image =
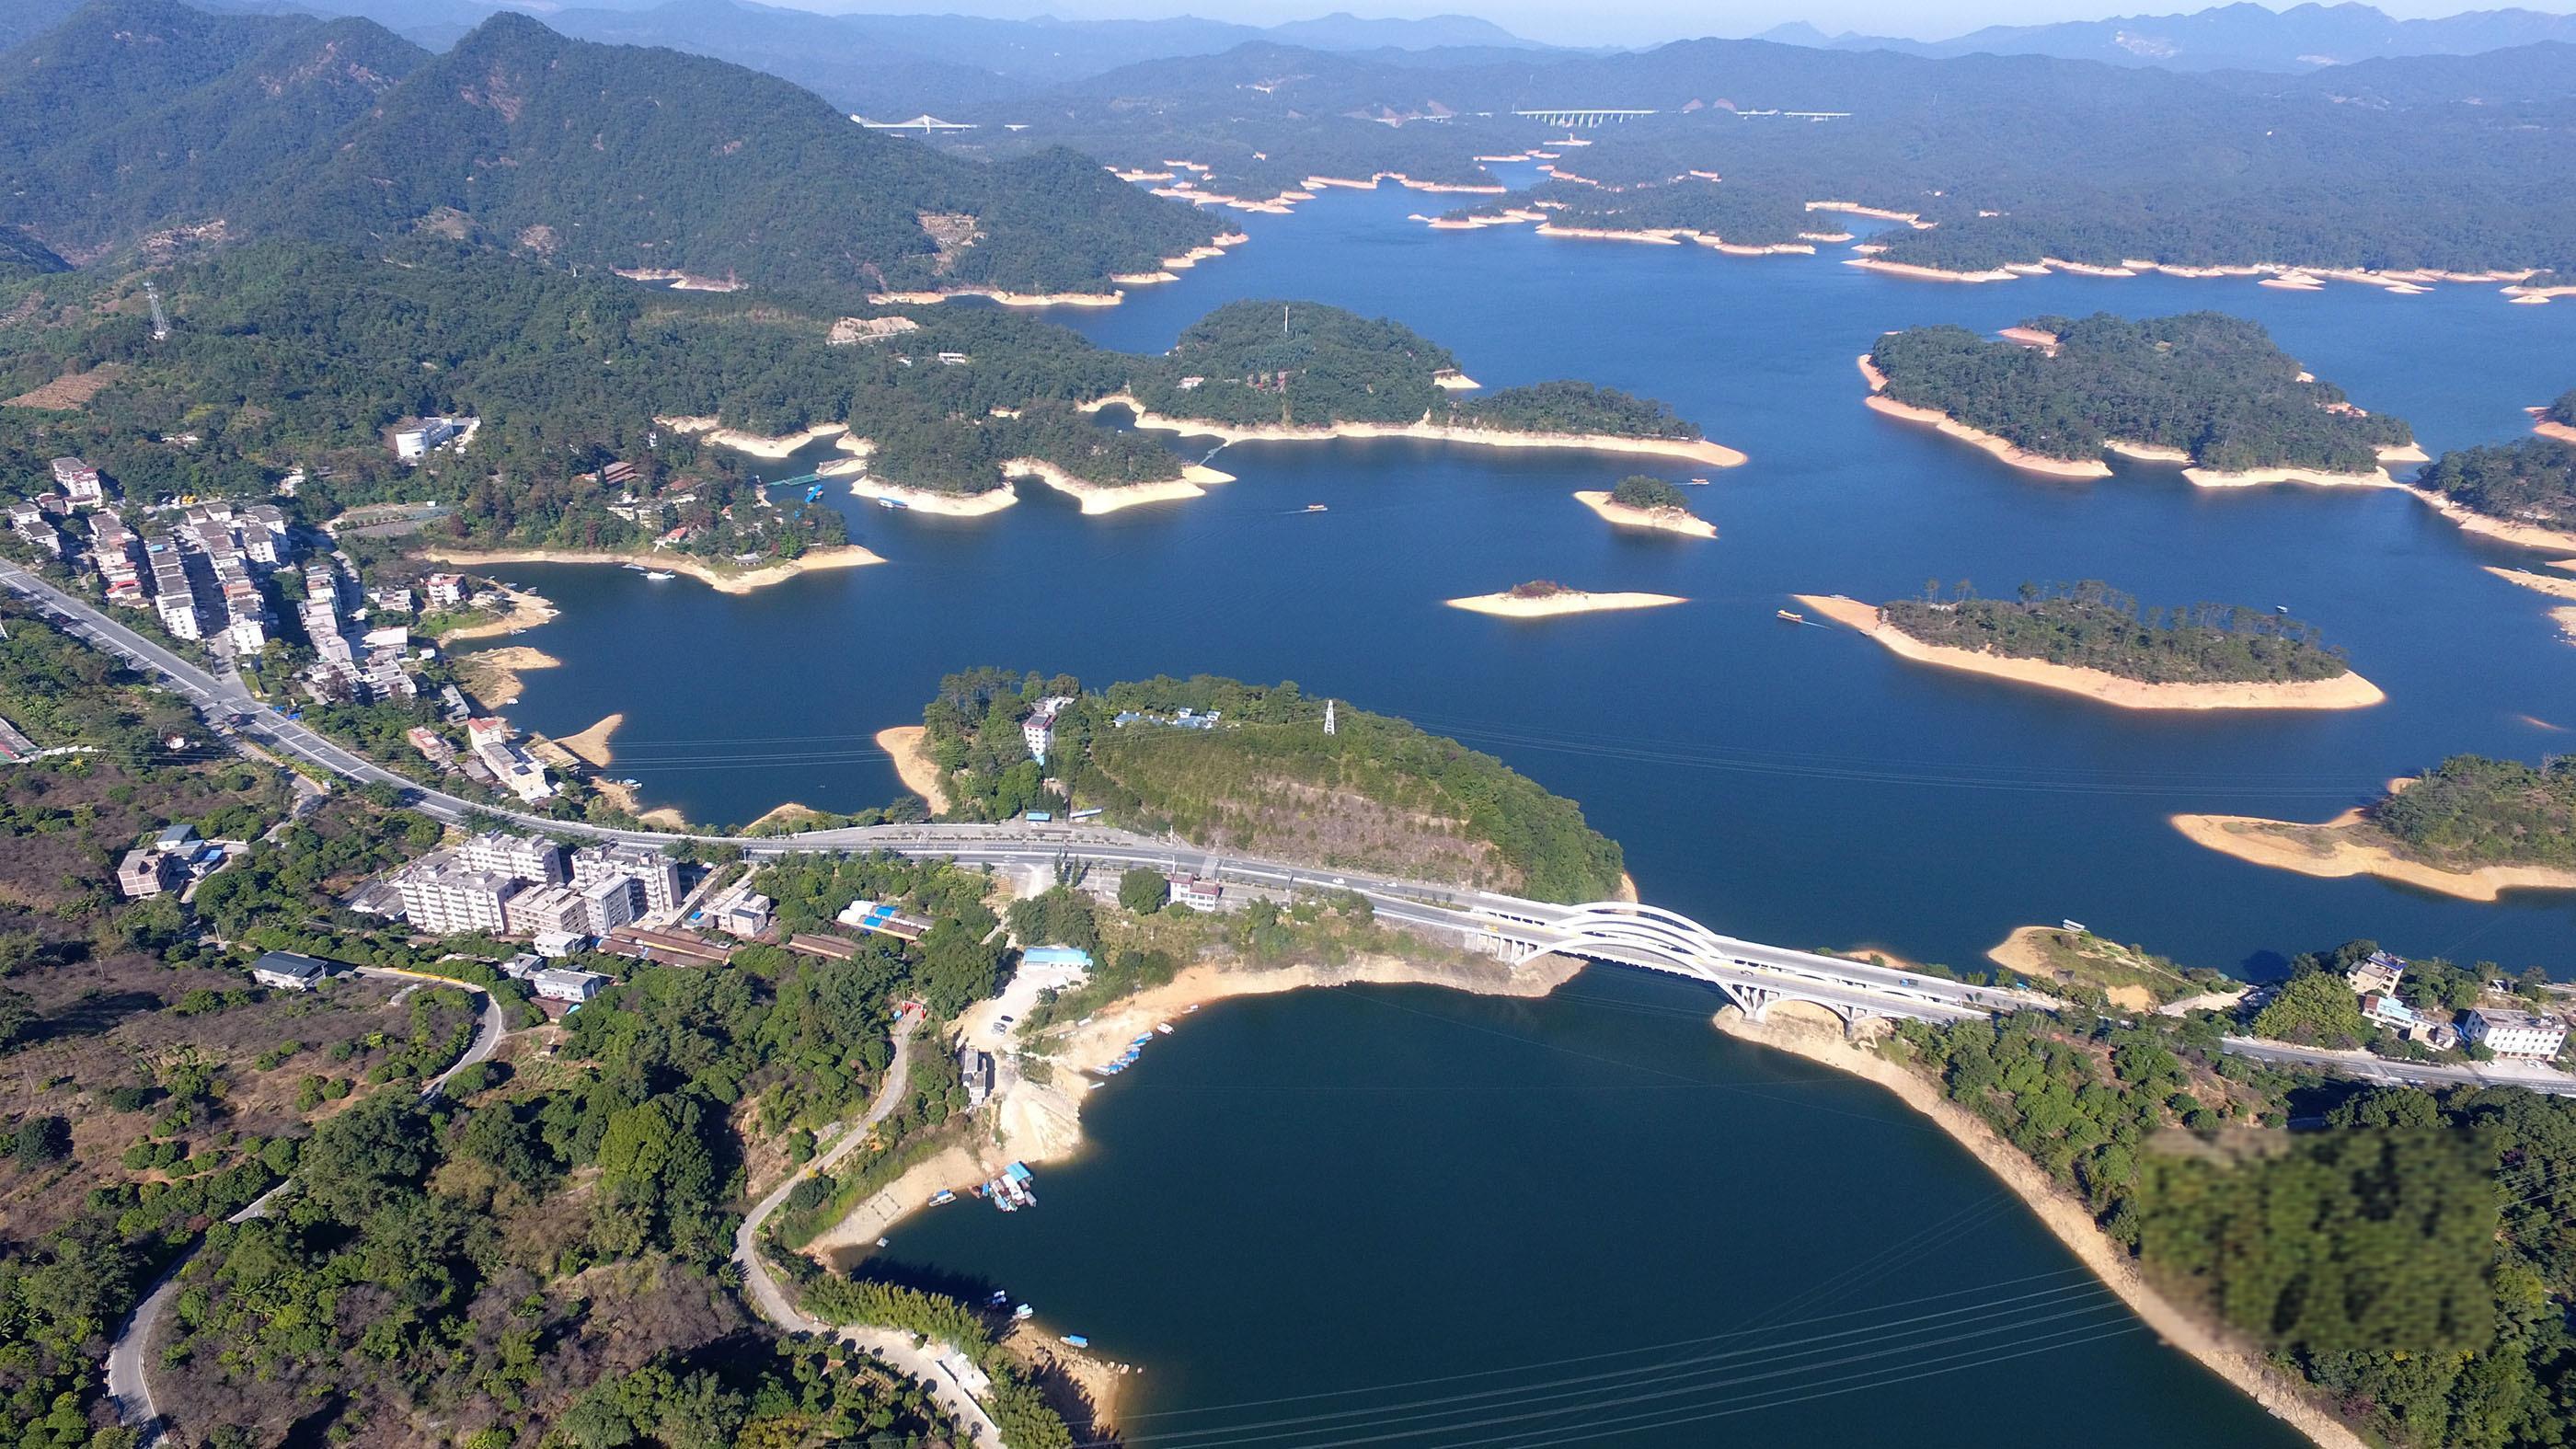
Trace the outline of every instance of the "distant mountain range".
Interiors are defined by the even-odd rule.
[[[210,14],[165,0],[99,0],[0,59],[0,114],[21,118],[0,134],[0,218],[23,230],[0,264],[43,267],[48,253],[83,263],[174,227],[200,239],[282,236],[354,243],[415,233],[572,264],[694,274],[776,288],[835,289],[975,286],[1017,291],[1104,291],[1109,275],[1143,270],[1216,234],[1215,220],[1117,181],[1086,156],[1043,147],[988,165],[853,125],[841,112],[790,83],[708,58],[570,39],[523,15],[501,12],[436,57],[365,19]]]
[[[2576,42],[2576,17],[2516,9],[2469,12],[2437,19],[2399,20],[2367,4],[2302,4],[2277,12],[2253,3],[2234,3],[2185,14],[2134,16],[2039,25],[1987,27],[1950,40],[1931,42],[1849,33],[1831,36],[1801,21],[1765,31],[1760,39],[1814,48],[1890,51],[1935,58],[1980,54],[2023,54],[2197,71],[2228,69],[2296,71],[2391,57],[2471,54],[2553,40]]]

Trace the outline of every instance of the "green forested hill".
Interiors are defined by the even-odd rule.
[[[764,74],[677,52],[572,41],[519,14],[504,11],[436,58],[366,21],[202,14],[166,0],[98,0],[0,63],[0,193],[14,198],[8,216],[52,249],[84,259],[129,243],[151,228],[221,222],[218,238],[287,236],[372,245],[420,230],[569,265],[686,271],[770,288],[855,289],[981,286],[1020,290],[1106,290],[1110,274],[1145,270],[1214,236],[1218,224],[1184,205],[1147,196],[1070,151],[1046,151],[987,166],[864,128],[808,92]]]
[[[1086,284],[1098,287],[1109,272],[1143,270],[1214,235],[1212,222],[1049,154],[990,170],[860,126],[798,87],[726,64],[671,52],[573,42],[522,16],[502,13],[428,65],[340,138],[326,160],[276,193],[255,217],[260,226],[352,240],[424,227],[568,262],[679,270],[770,286],[911,287],[957,279],[1027,289]],[[982,234],[948,263],[921,222],[925,214],[956,215]]]
[[[83,130],[16,160],[0,184],[14,200],[16,217],[60,249],[89,249],[129,237],[156,223],[223,216],[245,191],[271,181],[364,113],[429,56],[426,52],[365,19],[348,18],[292,27],[199,85],[137,90],[111,123]],[[81,72],[114,88],[132,86],[129,30],[104,46],[105,56]],[[121,6],[86,9],[74,22],[76,31],[111,21]],[[221,47],[273,29],[260,26],[205,36]],[[162,24],[183,6],[152,4],[132,6]],[[49,97],[63,77],[35,70],[24,78],[46,80]]]
[[[2546,438],[2527,438],[2509,444],[2448,451],[2417,477],[2417,485],[2440,493],[2467,508],[2491,516],[2548,527],[2564,527],[2576,519],[2576,446]]]
[[[1914,328],[1880,337],[1869,359],[1887,378],[1886,394],[1900,402],[1933,408],[2037,454],[2064,459],[2096,458],[2108,441],[2118,440],[2184,450],[2199,465],[2226,471],[2285,465],[2361,473],[2378,467],[2376,448],[2412,441],[2404,421],[2355,409],[2332,384],[2304,379],[2297,360],[2280,351],[2260,324],[2212,312],[2130,321],[2103,312],[2084,319],[2037,317],[2022,324],[2058,338],[2051,350],[1988,340],[1955,325]]]
[[[948,777],[953,816],[971,819],[1003,819],[1030,808],[1066,807],[1043,781],[1061,778],[1074,805],[1102,807],[1112,821],[1142,829],[1175,829],[1198,844],[1237,848],[1321,866],[1377,870],[1567,901],[1607,899],[1621,884],[1622,851],[1587,825],[1579,807],[1486,755],[1397,719],[1337,704],[1335,734],[1323,733],[1325,701],[1289,683],[1266,687],[1213,676],[1159,677],[1085,693],[1074,679],[985,669],[947,677],[925,713],[929,752]],[[1066,697],[1044,769],[1028,754],[1020,724],[1047,696]],[[1185,710],[1214,722],[1205,728],[1172,722]]]

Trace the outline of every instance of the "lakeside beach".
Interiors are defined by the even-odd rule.
[[[634,554],[605,551],[552,549],[429,549],[420,556],[431,561],[464,566],[524,563],[633,566],[670,572],[697,580],[724,594],[744,594],[812,572],[881,564],[885,559],[860,545],[846,544],[811,549],[797,558],[743,571],[726,571],[698,559],[663,552]]]
[[[2463,871],[2447,869],[2406,858],[2354,808],[2315,824],[2222,814],[2174,814],[2170,824],[2191,842],[2242,861],[2320,878],[2366,876],[2474,902],[2493,903],[2509,890],[2576,889],[2576,868],[2492,864]]]
[[[919,725],[888,727],[875,734],[874,743],[888,754],[904,788],[926,800],[934,817],[951,809],[943,775],[926,750],[926,728]]]
[[[1551,593],[1527,596],[1510,590],[1475,596],[1444,600],[1448,607],[1496,616],[1519,619],[1533,619],[1591,612],[1631,610],[1666,606],[1688,602],[1681,596],[1643,592],[1598,592],[1564,589]]]
[[[1577,490],[1572,496],[1603,519],[1621,527],[1659,531],[1705,539],[1714,539],[1718,533],[1714,524],[1682,509],[1640,508],[1618,502],[1610,490]]]
[[[1085,412],[1118,405],[1133,412],[1135,427],[1196,437],[1213,437],[1225,442],[1304,442],[1349,439],[1401,438],[1499,448],[1567,449],[1673,457],[1716,467],[1735,467],[1748,461],[1743,452],[1706,440],[1624,437],[1607,435],[1528,433],[1437,425],[1424,421],[1406,425],[1347,423],[1326,427],[1261,426],[1241,427],[1150,413],[1131,395],[1120,392],[1084,405]]]
[[[2368,680],[2353,672],[2327,679],[2274,682],[2152,682],[2130,679],[2103,670],[1927,643],[1887,623],[1876,606],[1839,595],[1792,595],[1804,608],[1860,633],[1908,660],[2088,697],[2120,708],[2140,710],[2297,709],[2353,709],[2380,704],[2387,696]]]
[[[1203,497],[1207,486],[1235,481],[1234,476],[1202,464],[1187,464],[1178,479],[1124,484],[1105,484],[1079,479],[1057,466],[1041,460],[1022,458],[1007,461],[1001,465],[1005,475],[1034,477],[1049,487],[1076,499],[1085,515],[1100,515],[1142,505]]]

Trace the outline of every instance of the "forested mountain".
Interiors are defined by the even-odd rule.
[[[10,79],[43,86],[48,97],[67,86],[115,92],[129,109],[106,125],[81,130],[11,164],[0,180],[18,219],[62,252],[82,256],[161,221],[223,215],[234,198],[279,176],[329,140],[429,57],[426,52],[369,21],[225,23],[214,36],[203,36],[197,13],[177,4],[147,2],[84,10],[72,24],[85,44]],[[194,32],[221,45],[282,28],[274,40],[199,84],[168,90],[136,86],[134,51],[188,46]],[[122,24],[113,36],[98,36],[94,26]]]
[[[1273,197],[1307,174],[1360,177],[1387,170],[1421,181],[1490,181],[1474,158],[1546,149],[1563,130],[1513,112],[1576,103],[1646,109],[1655,114],[1586,131],[1553,164],[1565,175],[1614,191],[1712,171],[1758,206],[1843,198],[1921,215],[1937,229],[1886,237],[1889,260],[1979,269],[2051,256],[2109,265],[2133,256],[2180,263],[2270,263],[2458,270],[2576,268],[2576,189],[2543,185],[2576,137],[2576,68],[2557,64],[2557,48],[2375,63],[2355,73],[2360,98],[2336,92],[2339,71],[2308,77],[2205,77],[2032,56],[1923,59],[1880,51],[1838,52],[1746,41],[1692,40],[1629,55],[1528,57],[1431,68],[1271,45],[1134,66],[963,117],[1030,124],[1018,134],[987,126],[946,143],[991,155],[1038,144],[1070,144],[1121,166],[1157,171],[1173,157],[1210,165],[1204,189],[1238,196]],[[1774,112],[1828,113],[1805,121]]]
[[[1925,643],[2106,672],[2147,683],[2290,682],[2337,678],[2351,671],[2341,650],[2327,646],[2313,626],[2266,611],[2215,603],[2141,612],[2137,600],[2094,580],[2068,585],[2023,584],[2015,600],[1980,598],[1971,591],[1945,599],[1936,586],[1922,598],[1892,600],[1880,606],[1881,617],[1892,627]]]
[[[1955,38],[1932,42],[1848,33],[1829,37],[1808,24],[1788,24],[1766,31],[1762,38],[1785,43],[1848,50],[1887,50],[1928,57],[2026,54],[2185,70],[2236,68],[2277,71],[2306,70],[2381,57],[2466,54],[2551,40],[2576,40],[2576,17],[2518,9],[2478,11],[2438,18],[2399,20],[2369,5],[2303,3],[2278,12],[2254,3],[2233,3],[2188,13],[1984,28]]]
[[[434,59],[367,21],[207,15],[162,0],[100,0],[0,66],[0,110],[32,118],[0,139],[0,175],[36,241],[83,260],[159,226],[197,225],[214,237],[286,235],[358,242],[422,230],[570,264],[695,273],[757,285],[838,288],[981,286],[1032,291],[1105,290],[1109,274],[1145,270],[1215,234],[1214,221],[1120,183],[1082,156],[1042,148],[987,167],[860,127],[813,95],[774,78],[694,56],[570,40],[521,15],[501,14]]]
[[[2282,465],[2361,474],[2379,468],[2378,449],[2412,442],[2404,421],[2355,408],[2333,384],[2313,380],[2252,321],[2204,312],[2131,322],[2105,313],[2082,319],[2035,317],[2021,326],[2054,339],[2044,348],[1987,340],[1954,325],[1913,328],[1879,337],[1868,359],[1886,378],[1885,394],[1900,402],[1934,409],[2041,456],[2063,459],[2095,459],[2111,441],[2181,450],[2200,466],[2233,472]]]

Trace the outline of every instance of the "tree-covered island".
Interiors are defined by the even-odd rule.
[[[2493,900],[2509,889],[2576,889],[2576,757],[2550,757],[2537,765],[2462,753],[2413,778],[2399,780],[2379,799],[2323,823],[2311,824],[2237,816],[2180,815],[2172,821],[2190,839],[2241,859],[2318,876],[2370,875],[2474,900]]]
[[[2256,323],[2210,311],[2133,322],[2103,312],[2082,319],[2048,316],[2029,319],[2016,330],[2048,339],[2043,347],[1991,340],[1954,325],[1913,328],[1879,337],[1867,357],[1889,399],[1936,413],[2044,459],[2097,461],[2105,448],[2125,448],[2186,461],[2219,481],[2278,469],[2369,478],[2413,443],[2403,420],[2362,411],[2331,384],[2311,379]]]
[[[1586,825],[1580,809],[1492,758],[1398,720],[1334,702],[1334,733],[1324,733],[1327,702],[1288,683],[1267,687],[1207,676],[1149,679],[1086,692],[1074,679],[987,669],[949,676],[925,711],[926,746],[952,803],[951,818],[998,821],[1034,809],[1100,808],[1106,822],[1156,832],[1169,829],[1205,846],[1574,901],[1605,899],[1621,888],[1621,848]],[[1034,759],[1025,727],[1043,711],[1053,724],[1044,762]]]
[[[1874,606],[1839,595],[1796,595],[1804,609],[1864,634],[1891,652],[1912,661],[2084,696],[2127,709],[2340,709],[2375,705],[2386,696],[2351,669],[2340,650],[2326,645],[2313,627],[2284,616],[2215,603],[2141,612],[2135,600],[2095,580],[2069,585],[2023,584],[2013,600],[1981,598],[1964,580],[1953,593],[1934,580],[1919,596]]]
[[[2315,626],[2272,612],[2215,603],[2142,610],[2136,600],[2097,580],[2068,584],[2023,584],[2013,599],[1984,598],[1965,588],[1952,594],[1932,584],[1921,597],[1888,601],[1878,611],[1887,625],[1929,645],[2095,670],[2146,683],[2285,683],[2338,678],[2351,672],[2343,651],[2325,644]]]

